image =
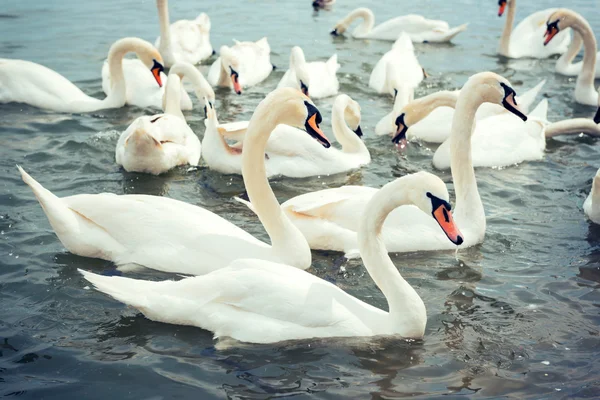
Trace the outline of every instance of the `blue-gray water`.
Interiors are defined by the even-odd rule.
[[[600,395],[600,269],[600,229],[586,221],[581,206],[598,166],[598,142],[585,137],[564,137],[548,141],[545,160],[502,169],[477,169],[477,176],[488,219],[488,230],[484,244],[458,253],[458,261],[452,252],[394,255],[397,267],[423,298],[428,310],[427,332],[423,341],[305,341],[290,345],[250,346],[215,351],[211,333],[198,329],[151,322],[135,311],[93,290],[87,290],[77,268],[101,272],[115,268],[110,262],[73,256],[62,247],[29,189],[20,180],[14,165],[18,163],[58,196],[80,193],[143,193],[167,196],[206,207],[267,240],[258,220],[231,197],[245,191],[240,177],[224,177],[203,167],[187,173],[184,167],[159,177],[125,173],[114,164],[114,150],[118,135],[136,116],[154,112],[131,107],[82,115],[55,114],[16,104],[0,106],[0,395],[37,399],[92,399],[269,398],[294,395],[298,398],[502,398],[592,398]],[[374,95],[368,88],[369,73],[380,56],[389,49],[391,43],[330,37],[328,33],[337,20],[362,3],[357,0],[339,0],[332,11],[314,14],[308,0],[234,1],[171,0],[171,19],[192,18],[204,10],[211,16],[213,47],[231,43],[231,39],[254,40],[267,35],[272,48],[272,62],[280,67],[263,83],[239,97],[226,90],[216,90],[221,121],[249,118],[255,106],[276,85],[286,67],[290,47],[302,45],[309,60],[327,58],[336,51],[339,56],[341,89],[362,104],[364,137],[372,153],[374,163],[361,170],[329,178],[299,180],[277,179],[272,186],[281,201],[305,192],[348,183],[378,186],[409,172],[430,170],[434,147],[411,143],[407,156],[401,158],[386,139],[374,136],[374,125],[391,107],[391,98]],[[102,98],[100,70],[110,44],[122,36],[138,36],[153,42],[159,31],[154,0],[52,1],[21,0],[4,3],[0,16],[0,57],[27,59],[47,65],[77,83],[86,93]],[[378,21],[411,12],[446,20],[452,25],[471,23],[450,45],[416,45],[418,57],[430,76],[417,91],[417,97],[444,88],[459,88],[472,73],[492,69],[510,79],[518,92],[547,77],[545,92],[550,101],[550,120],[593,115],[593,108],[576,105],[572,99],[574,80],[553,74],[554,60],[502,60],[494,55],[504,20],[497,17],[497,0],[446,0],[394,1],[371,2]],[[385,307],[385,301],[359,261],[345,263],[346,273],[339,273],[338,253],[315,253],[313,272],[377,307]],[[517,21],[536,10],[564,5],[579,11],[600,33],[600,14],[595,1],[519,1]],[[192,128],[203,136],[202,112],[198,109],[186,115]],[[327,131],[332,98],[315,102],[324,114]],[[150,279],[168,278],[164,274],[148,271],[130,275]],[[449,172],[435,172],[450,184]]]

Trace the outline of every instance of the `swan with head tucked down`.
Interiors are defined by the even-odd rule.
[[[235,261],[227,267],[199,277],[192,277],[177,281],[154,282],[120,277],[107,277],[80,270],[86,280],[92,283],[96,289],[140,311],[151,320],[174,324],[196,326],[213,332],[215,338],[231,338],[241,342],[264,343],[316,338],[345,337],[367,337],[379,335],[418,339],[424,336],[427,320],[426,307],[419,295],[402,276],[388,255],[382,235],[382,226],[390,212],[400,206],[415,208],[436,227],[436,233],[445,236],[449,246],[461,243],[463,239],[452,218],[446,186],[440,179],[425,171],[394,180],[374,194],[361,217],[358,232],[358,244],[366,269],[387,300],[388,312],[374,307],[345,292],[334,284],[311,274],[291,267],[262,260],[244,259]]]
[[[318,61],[310,62],[306,62],[304,54],[302,50],[299,46],[294,46],[291,51],[289,68],[280,81],[277,87],[292,87],[302,91],[306,95],[312,98],[322,98],[336,95],[339,90],[339,82],[336,75],[340,67],[337,61],[337,54],[334,54],[327,62]]]
[[[169,20],[168,5],[168,0],[156,0],[158,10],[160,29],[160,35],[156,40],[155,44],[163,58],[167,67],[170,67],[178,62],[185,62],[193,64],[197,64],[214,54],[210,39],[211,22],[207,14],[202,13],[194,20],[179,20],[171,24]]]
[[[575,101],[582,104],[596,106],[599,102],[599,95],[594,85],[595,73],[596,70],[597,42],[591,27],[585,18],[573,11],[568,9],[558,9],[548,17],[547,21],[544,45],[552,43],[570,27],[579,34],[583,40],[584,52],[582,67],[577,77],[574,95]]]
[[[412,116],[412,120],[405,135],[408,140],[417,139],[432,143],[442,143],[448,139],[450,135],[455,106],[460,90],[452,91],[443,90],[433,93],[418,99],[413,102],[409,99],[396,98],[392,112],[385,116],[377,125],[375,131],[377,135],[390,135],[394,136],[398,135],[399,118],[404,111]],[[544,80],[515,99],[524,114],[528,114],[531,106],[540,92],[546,81]],[[478,108],[476,115],[476,121],[489,117],[505,113],[505,108],[497,104],[485,103]],[[427,113],[422,112],[421,108],[427,109]]]
[[[356,19],[362,19],[362,22],[352,31],[352,37],[360,39],[373,39],[395,41],[399,36],[403,32],[407,34],[413,42],[419,43],[424,42],[447,42],[451,40],[458,34],[467,29],[467,23],[451,29],[446,21],[434,20],[427,19],[419,15],[411,14],[393,18],[375,26],[375,18],[373,12],[367,8],[357,8],[351,12],[344,18],[338,22],[331,33],[333,36],[342,35]]]
[[[201,98],[210,97],[214,100],[214,92],[199,71],[190,64],[186,63],[177,63],[171,68],[166,88],[164,114],[138,117],[120,136],[116,149],[116,162],[129,172],[144,172],[158,175],[180,165],[198,165],[201,153],[201,144],[199,139],[187,124],[181,110],[180,103],[181,79],[177,72],[187,70],[187,74],[195,84],[197,95]]]
[[[584,212],[591,221],[596,224],[600,224],[600,169],[599,169],[593,179],[591,191],[588,196],[584,202],[583,206]]]
[[[364,143],[361,139],[362,133],[360,126],[360,108],[359,104],[346,95],[340,95],[336,98],[332,111],[332,129],[336,138],[341,145],[342,149],[331,148],[318,136],[314,136],[321,144],[309,137],[304,130],[283,124],[277,126],[266,144],[266,168],[267,176],[284,176],[298,178],[320,175],[328,175],[340,173],[355,169],[367,164],[371,161],[370,154]],[[228,145],[223,136],[223,131],[218,122],[213,105],[207,104],[206,130],[202,143],[204,149],[203,158],[210,169],[229,174],[239,174],[242,170],[242,152],[246,152],[246,139],[242,149]],[[306,124],[321,122],[320,116],[315,114],[314,121],[307,121]],[[308,125],[305,129],[310,130]]]
[[[126,82],[123,69],[123,57],[130,52],[135,52],[141,61],[146,67],[146,73],[150,76],[154,76],[155,84],[162,86],[161,72],[163,72],[162,59],[158,51],[149,43],[139,38],[124,38],[117,41],[111,46],[108,56],[108,70],[111,77],[111,90],[105,99],[101,100],[88,96],[66,78],[51,69],[29,61],[9,59],[0,59],[0,103],[18,102],[44,109],[69,113],[90,112],[104,109],[119,108],[127,104],[126,89]]]
[[[574,31],[572,40],[567,51],[557,60],[555,67],[555,71],[561,75],[570,76],[578,76],[583,67],[583,61],[573,63],[574,58],[578,55],[583,45],[583,40],[580,34],[576,31]],[[595,78],[600,78],[600,63],[596,63]],[[596,59],[600,58],[600,52],[597,52]]]
[[[407,91],[411,100],[414,96],[414,88],[418,86],[424,78],[424,70],[420,65],[414,53],[414,47],[407,34],[402,33],[394,43],[391,50],[385,53],[375,66],[370,76],[369,87],[381,94],[390,94],[395,96],[402,87]]]
[[[266,37],[254,42],[244,42],[234,41],[235,45],[231,47],[225,46],[221,47],[219,57],[211,66],[208,75],[208,81],[214,87],[218,86],[223,87],[230,87],[238,94],[242,94],[243,88],[251,87],[265,80],[270,74],[274,67],[270,61],[270,47]]]
[[[475,74],[466,83],[460,93],[453,122],[450,140],[452,152],[452,175],[454,183],[456,202],[455,215],[458,226],[465,235],[465,240],[461,247],[470,247],[483,241],[486,228],[485,214],[476,182],[471,153],[471,137],[475,120],[476,111],[482,103],[488,102],[502,105],[512,112],[521,116],[513,103],[514,93],[507,80],[491,72]],[[357,256],[357,240],[358,224],[356,216],[369,212],[367,205],[378,189],[364,186],[344,186],[305,194],[293,198],[282,204],[282,209],[305,236],[312,249],[344,251],[347,257]],[[397,209],[390,214],[383,227],[382,236],[389,252],[403,252],[441,250],[453,248],[428,215],[410,206],[405,206]]]
[[[555,54],[561,54],[567,51],[570,41],[570,36],[568,32],[562,32],[551,46],[543,46],[540,38],[544,35],[545,29],[545,23],[549,16],[558,9],[555,8],[542,10],[530,15],[519,23],[513,31],[513,27],[516,11],[516,0],[499,0],[499,9],[498,16],[502,16],[508,5],[507,16],[497,52],[501,55],[510,58],[521,58],[525,57],[538,58],[547,58]]]
[[[55,232],[65,247],[74,254],[108,260],[120,265],[135,264],[162,271],[199,275],[227,266],[234,260],[247,257],[277,262],[306,270],[311,264],[311,254],[306,240],[283,213],[266,177],[264,150],[269,136],[278,124],[307,124],[308,134],[318,137],[324,145],[330,145],[316,124],[321,115],[308,98],[298,91],[289,88],[275,90],[261,102],[253,114],[246,134],[243,158],[243,177],[248,195],[271,241],[270,245],[257,239],[246,231],[208,210],[169,198],[145,195],[83,194],[59,198],[43,187],[19,167],[23,180],[32,189]]]

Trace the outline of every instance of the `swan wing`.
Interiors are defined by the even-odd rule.
[[[298,213],[321,217],[323,216],[324,207],[328,208],[357,197],[370,196],[377,192],[376,188],[361,186],[346,185],[339,188],[326,189],[297,196],[289,200],[282,204],[282,208]]]
[[[258,343],[270,343],[286,340],[336,336],[366,336],[374,334],[374,323],[383,323],[386,313],[366,304],[347,294],[332,284],[308,273],[285,265],[250,259],[234,261],[230,266],[201,277],[188,278],[178,281],[151,282],[119,277],[107,277],[81,271],[86,279],[99,290],[122,302],[138,309],[152,320],[183,325],[197,326],[214,332],[215,337],[230,337],[240,341]]]

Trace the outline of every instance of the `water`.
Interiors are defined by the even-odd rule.
[[[255,217],[231,197],[245,191],[240,177],[222,176],[203,167],[191,171],[181,168],[159,177],[125,173],[114,164],[114,150],[118,135],[137,116],[154,112],[133,107],[81,115],[54,114],[18,104],[0,105],[0,322],[0,394],[27,398],[154,399],[179,398],[270,398],[284,396],[331,398],[499,398],[589,398],[599,395],[600,317],[600,229],[586,221],[581,207],[598,165],[596,140],[584,137],[561,137],[548,141],[545,160],[503,169],[477,169],[476,174],[487,215],[488,229],[484,244],[458,253],[448,252],[397,255],[392,258],[402,273],[416,289],[427,305],[428,321],[425,339],[414,343],[395,340],[319,341],[216,349],[210,333],[199,329],[156,323],[87,286],[75,269],[82,268],[101,273],[115,268],[111,263],[72,255],[58,241],[30,190],[20,180],[14,165],[18,163],[58,196],[80,193],[144,193],[171,197],[208,208],[266,240],[266,235]],[[232,39],[255,40],[268,35],[274,64],[280,67],[262,84],[237,97],[227,90],[216,90],[221,121],[248,119],[257,103],[276,85],[286,67],[290,47],[301,44],[309,61],[339,53],[341,89],[361,104],[365,139],[374,160],[367,168],[333,177],[301,180],[277,179],[272,185],[281,202],[304,192],[351,183],[378,186],[404,174],[420,170],[433,171],[431,159],[435,146],[411,144],[406,157],[400,157],[387,140],[373,135],[376,122],[392,108],[389,97],[374,95],[368,88],[369,72],[391,43],[330,37],[328,33],[337,20],[362,3],[356,0],[339,0],[332,12],[312,13],[309,1],[246,1],[200,2],[181,0],[171,2],[171,19],[191,18],[205,10],[212,19],[212,44],[217,49]],[[64,74],[90,94],[101,98],[100,67],[111,43],[122,36],[138,36],[153,42],[159,31],[153,0],[130,0],[95,2],[22,0],[3,4],[0,27],[1,56],[38,61]],[[472,73],[492,69],[510,79],[518,92],[546,77],[551,120],[593,115],[593,108],[576,105],[572,99],[574,80],[553,74],[554,60],[501,60],[493,54],[504,22],[496,16],[497,2],[424,0],[417,2],[376,2],[373,7],[377,20],[412,12],[446,20],[453,26],[470,21],[469,29],[449,45],[416,45],[419,59],[430,76],[417,91],[417,97],[444,88],[459,88]],[[368,302],[384,309],[387,304],[359,261],[346,262],[341,272],[337,253],[315,252],[312,272]],[[600,17],[593,1],[573,0],[570,6],[588,18],[595,31],[600,33]],[[536,10],[557,5],[545,0],[519,3],[517,21]],[[193,130],[203,135],[201,111],[186,113]],[[327,132],[333,98],[315,102],[324,115]],[[128,275],[148,279],[166,279],[167,275],[145,270]],[[450,184],[450,173],[435,171]]]

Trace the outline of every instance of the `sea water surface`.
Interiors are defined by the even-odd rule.
[[[545,159],[500,169],[480,168],[476,173],[487,216],[487,234],[484,244],[460,251],[392,255],[396,266],[424,300],[429,316],[424,340],[311,340],[270,345],[246,345],[217,349],[209,331],[148,321],[143,315],[90,288],[76,268],[111,274],[116,267],[109,262],[75,256],[62,247],[29,188],[21,182],[14,164],[20,164],[48,189],[61,196],[83,193],[149,194],[174,198],[205,207],[265,240],[269,240],[255,215],[231,198],[244,192],[242,178],[215,173],[202,166],[196,169],[179,168],[159,177],[125,172],[116,166],[113,155],[118,136],[135,117],[157,111],[129,107],[80,115],[58,114],[19,104],[0,105],[0,395],[36,399],[148,399],[217,398],[256,399],[281,397],[338,399],[355,398],[594,398],[600,395],[600,229],[586,220],[581,207],[600,162],[598,140],[575,136],[548,140]],[[452,187],[449,171],[435,171],[430,163],[436,145],[412,142],[405,155],[397,153],[388,139],[374,136],[375,123],[392,108],[391,98],[374,94],[368,87],[369,73],[392,43],[329,36],[334,23],[355,7],[369,5],[380,22],[392,16],[414,13],[448,21],[452,26],[468,22],[470,27],[450,44],[418,44],[415,52],[429,76],[417,90],[417,97],[442,89],[459,88],[471,74],[488,69],[509,78],[519,93],[547,78],[543,93],[550,103],[549,120],[593,116],[595,109],[575,104],[572,98],[575,79],[554,74],[554,60],[506,60],[494,55],[505,19],[497,17],[497,0],[462,0],[378,1],[338,0],[332,11],[314,13],[308,0],[203,1],[171,0],[171,19],[191,19],[204,10],[212,20],[211,42],[216,49],[235,40],[257,40],[267,35],[272,49],[272,62],[278,67],[267,80],[238,97],[229,90],[217,89],[217,107],[221,121],[246,120],[263,97],[276,87],[287,66],[290,47],[302,45],[308,60],[324,60],[336,52],[339,57],[341,90],[361,104],[364,137],[374,160],[369,166],[346,174],[306,179],[274,179],[271,184],[280,201],[310,191],[347,184],[380,186],[399,176],[421,170],[433,171]],[[102,97],[100,70],[111,43],[124,36],[137,36],[153,42],[159,31],[154,0],[54,1],[21,0],[3,3],[0,18],[0,57],[25,59],[41,63],[63,74],[92,96]],[[337,252],[314,252],[312,272],[365,301],[385,309],[387,303],[359,260],[343,261]],[[600,32],[600,17],[595,0],[518,1],[517,21],[541,8],[569,6],[586,17],[596,32]],[[185,113],[191,127],[201,137],[204,131],[203,114],[196,99],[196,110]],[[329,136],[332,98],[315,101],[324,116],[323,126]],[[157,280],[173,276],[143,269],[128,276]],[[214,57],[201,67],[204,72]]]

